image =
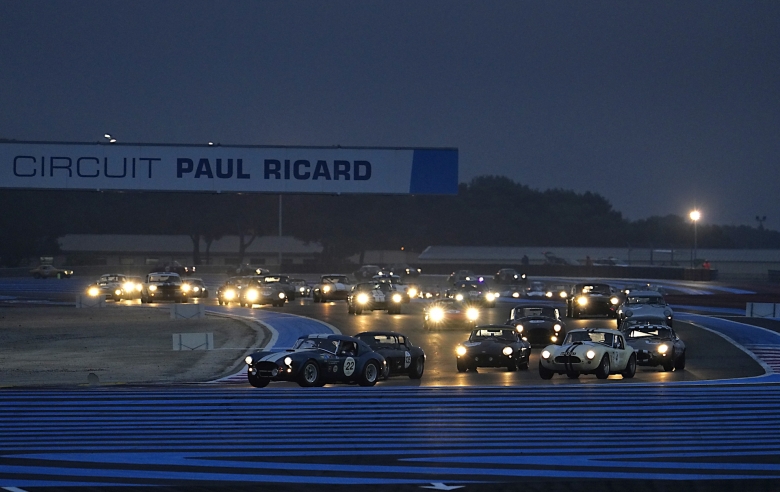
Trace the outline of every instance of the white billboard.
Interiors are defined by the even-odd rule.
[[[0,143],[0,188],[41,189],[162,191],[302,193],[457,194],[458,182],[458,149],[361,148],[321,147],[278,147],[103,144],[19,142]]]

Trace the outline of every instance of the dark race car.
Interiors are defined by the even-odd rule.
[[[297,290],[295,286],[290,281],[290,277],[286,275],[265,275],[261,277],[264,284],[277,283],[282,289],[285,293],[286,297],[288,301],[294,301],[297,295]]]
[[[378,332],[366,332],[360,333],[354,336],[368,345],[374,350],[386,358],[388,371],[387,376],[406,375],[411,379],[421,379],[424,371],[425,359],[425,354],[422,348],[413,345],[411,341],[404,335],[399,333],[382,331]]]
[[[496,301],[499,296],[498,293],[493,291],[486,284],[475,282],[457,282],[450,291],[448,297],[454,298],[457,301],[476,304],[490,308],[495,307]]]
[[[452,327],[473,329],[476,325],[480,316],[480,311],[477,306],[447,298],[434,301],[425,308],[424,315],[423,328],[427,330],[432,330]]]
[[[208,290],[203,280],[200,278],[191,277],[185,282],[190,285],[191,292],[190,296],[193,298],[208,298],[209,294]]]
[[[655,367],[661,365],[665,371],[684,370],[686,363],[685,344],[677,335],[671,326],[666,325],[665,320],[662,318],[654,321],[646,320],[630,320],[623,323],[621,330],[626,337],[626,341],[636,352],[638,365]]]
[[[517,306],[511,309],[509,318],[505,324],[514,326],[520,336],[527,340],[533,346],[546,346],[552,343],[557,344],[561,343],[565,334],[565,324],[560,318],[560,314],[558,309],[549,305],[526,304]]]
[[[583,316],[606,316],[612,318],[616,317],[617,306],[621,303],[621,299],[610,285],[599,283],[580,283],[573,286],[567,300],[567,316],[573,318],[579,318]]]
[[[229,277],[217,290],[216,294],[219,305],[228,305],[231,303],[240,303],[242,289],[250,282],[250,277]]]
[[[384,310],[389,314],[401,314],[401,307],[404,301],[404,296],[393,288],[389,283],[367,282],[357,284],[353,287],[350,293],[347,297],[348,310],[349,314],[361,315],[363,311]]]
[[[528,369],[531,347],[529,343],[521,338],[514,328],[504,325],[482,325],[475,328],[470,335],[469,339],[456,347],[457,367],[459,372],[471,370],[476,372],[478,367],[504,367],[511,371],[515,371],[519,369]]]
[[[295,288],[296,292],[296,297],[309,297],[311,294],[312,288],[305,279],[298,278],[294,278],[289,281],[291,285]]]
[[[381,376],[387,373],[387,364],[385,358],[362,341],[352,337],[332,334],[328,335],[319,334],[300,337],[291,349],[279,352],[260,351],[246,357],[248,382],[253,386],[259,388],[265,387],[272,381],[288,381],[295,382],[304,387],[314,387],[332,383],[357,383],[362,386],[373,386]]]
[[[484,278],[476,275],[473,271],[469,270],[459,270],[452,273],[448,278],[447,282],[453,284],[460,282],[477,282],[481,283],[484,282]]]
[[[262,279],[253,279],[241,289],[239,300],[239,305],[252,308],[255,305],[262,305],[271,304],[276,307],[283,307],[288,299],[283,286],[278,282],[265,283]]]
[[[142,285],[141,298],[141,303],[147,303],[156,302],[162,300],[172,300],[176,302],[187,303],[189,296],[189,285],[184,283],[179,274],[168,272],[147,273],[145,281]]]
[[[347,276],[343,274],[329,274],[327,275],[322,275],[320,281],[312,290],[312,296],[315,303],[327,302],[337,300],[346,300],[351,288],[351,284]]]
[[[527,277],[525,273],[520,274],[517,270],[510,268],[503,268],[498,271],[493,277],[494,283],[498,284],[507,285],[521,285],[527,283]]]

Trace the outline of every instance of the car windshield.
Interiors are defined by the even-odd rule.
[[[515,308],[515,318],[528,317],[557,317],[554,308],[550,307],[528,307],[524,308]]]
[[[582,286],[581,292],[584,294],[593,294],[608,295],[611,293],[609,285],[599,284],[591,284]]]
[[[336,353],[338,346],[338,340],[334,340],[323,338],[299,338],[293,347],[293,349],[300,350],[322,350],[332,354]]]
[[[349,283],[347,277],[345,276],[323,276],[322,278],[322,282],[325,283],[342,283],[344,284]]]
[[[473,331],[470,340],[473,341],[480,341],[493,340],[507,342],[517,341],[515,331],[511,329],[479,329]]]
[[[103,276],[100,281],[113,282],[124,282],[126,277],[122,276],[111,275],[109,276]]]
[[[295,286],[306,286],[307,284],[305,280],[299,279],[292,279],[294,280],[290,280],[290,284],[294,285]]]
[[[665,305],[665,302],[662,297],[658,296],[630,296],[626,299],[627,304],[644,304],[661,305]]]
[[[263,278],[263,282],[268,283],[288,283],[288,277],[280,276],[266,276]]]
[[[389,348],[397,346],[397,340],[394,335],[382,334],[361,334],[356,337],[361,340],[367,344],[371,347],[375,349],[380,348]]]
[[[641,338],[648,337],[667,338],[671,338],[672,334],[671,329],[666,327],[652,326],[646,326],[644,327],[635,327],[630,330],[627,335],[630,338]]]
[[[577,342],[594,342],[609,346],[613,345],[614,334],[601,332],[579,331],[573,331],[568,334],[564,343],[565,344],[569,344]]]
[[[181,283],[181,278],[177,275],[149,275],[149,282],[170,283]]]

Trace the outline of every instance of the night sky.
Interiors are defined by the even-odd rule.
[[[780,3],[776,1],[401,1],[16,1],[0,2],[0,139],[96,142],[108,131],[122,142],[411,147],[457,147],[460,151],[460,181],[487,174],[503,175],[536,189],[560,188],[601,193],[629,220],[668,214],[686,215],[696,205],[702,210],[704,223],[757,225],[755,215],[767,215],[766,227],[780,230]]]

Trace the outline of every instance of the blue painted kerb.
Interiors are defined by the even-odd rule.
[[[410,194],[458,194],[458,149],[414,149],[410,188]]]

